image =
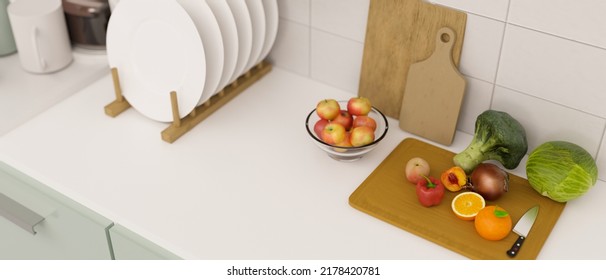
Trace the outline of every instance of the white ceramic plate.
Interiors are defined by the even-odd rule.
[[[235,19],[230,7],[225,0],[205,0],[213,12],[216,18],[220,28],[223,40],[224,54],[225,57],[223,70],[217,91],[221,90],[231,82],[231,78],[235,71],[237,63],[239,46],[238,45],[238,32]]]
[[[199,77],[206,80],[205,85],[200,99],[198,105],[202,104],[215,94],[219,85],[223,71],[224,65],[224,51],[222,35],[219,25],[214,14],[208,4],[203,0],[177,0],[190,16],[194,23],[198,31],[204,47],[206,62],[206,77]]]
[[[184,9],[176,1],[170,0],[149,1],[145,0],[121,1],[115,8],[108,24],[106,44],[109,65],[118,69],[122,91],[125,98],[138,112],[154,120],[165,122],[172,121],[172,109],[170,99],[170,91],[177,91],[179,114],[181,118],[190,113],[198,104],[205,84],[206,64],[204,48],[199,34],[194,23]]]
[[[265,40],[266,34],[266,24],[265,13],[262,0],[245,0],[248,7],[251,18],[253,29],[253,40],[251,52],[251,55],[244,70],[244,72],[248,71],[255,65],[261,54]]]
[[[263,0],[263,4],[265,13],[266,21],[266,34],[264,44],[260,56],[257,60],[256,64],[260,63],[264,59],[266,58],[275,42],[278,30],[279,18],[279,11],[278,7],[277,0]]]
[[[239,45],[238,58],[236,68],[230,80],[230,83],[236,80],[239,76],[243,74],[251,54],[253,35],[251,18],[245,0],[226,0],[230,7],[236,21]]]

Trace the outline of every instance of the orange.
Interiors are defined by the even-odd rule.
[[[473,192],[464,192],[459,194],[452,200],[451,207],[455,215],[459,218],[463,220],[474,220],[478,212],[485,207],[485,201],[483,197],[477,193]]]
[[[503,208],[496,206],[487,206],[479,211],[474,221],[476,230],[479,235],[485,239],[495,241],[503,239],[508,236],[512,229],[512,221],[510,215]]]

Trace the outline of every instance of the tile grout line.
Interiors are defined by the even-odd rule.
[[[509,87],[501,85],[498,86],[500,87],[528,97],[540,100],[544,102],[563,107],[564,108],[580,113],[600,119],[605,120],[606,122],[606,118],[595,114],[590,112],[584,111],[581,109],[575,108],[568,105],[553,101],[553,100],[546,99],[542,97],[536,96],[526,92],[522,91]],[[603,128],[606,129],[606,127]]]
[[[602,136],[599,143],[605,143],[606,139],[606,125],[602,130]],[[597,148],[596,154],[594,160],[596,160],[597,161],[599,156],[602,151],[602,145],[598,145],[598,150]],[[599,180],[599,175],[598,178]],[[597,162],[596,163],[597,165]],[[606,181],[606,178],[605,179]]]
[[[606,51],[606,47],[601,46],[585,42],[570,38],[565,37],[561,35],[556,34],[541,30],[536,29],[518,24],[509,22],[503,22],[507,25],[515,26],[516,27],[530,31],[540,33],[544,35],[555,37],[564,40],[583,45],[587,47],[590,47]]]
[[[493,105],[494,97],[497,85],[497,81],[499,73],[499,70],[501,63],[503,55],[503,50],[505,43],[505,39],[507,30],[507,26],[509,15],[511,3],[511,0],[508,1],[508,2],[506,14],[503,31],[503,34],[501,38],[501,42],[499,50],[498,60],[497,61],[494,79],[492,82],[492,90],[490,99],[489,108],[493,108]]]
[[[515,26],[526,30],[535,32],[550,36],[556,37],[560,39],[580,44],[590,47],[597,48],[597,49],[606,50],[606,46],[602,46],[578,40],[571,38],[565,37],[562,35],[555,34],[528,26],[526,26],[508,21],[509,11],[509,7],[508,5],[507,14],[505,20],[498,19],[493,17],[468,11],[462,10],[461,11],[466,13],[470,15],[481,17],[485,19],[503,23],[502,24]]]

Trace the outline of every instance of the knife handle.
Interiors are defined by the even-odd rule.
[[[519,236],[515,243],[512,246],[507,252],[507,255],[512,258],[516,256],[522,245],[525,239],[525,237],[523,236]]]

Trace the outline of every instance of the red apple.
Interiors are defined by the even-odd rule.
[[[365,97],[353,97],[348,100],[347,107],[348,112],[353,115],[358,116],[363,116],[368,114],[372,108],[371,103],[369,99]]]
[[[360,126],[362,127],[356,127],[351,130],[350,139],[352,146],[357,147],[369,144],[373,142],[374,140],[374,132],[371,128],[364,126]]]
[[[331,122],[338,123],[342,124],[347,131],[349,131],[352,127],[354,120],[353,121],[353,116],[346,110],[340,110],[340,112],[338,116],[331,121]]]
[[[350,139],[350,134],[348,133],[346,133],[346,137],[340,142],[335,144],[336,146],[345,147],[352,147],[352,145]]]
[[[425,180],[424,176],[429,176],[430,168],[429,163],[425,159],[418,157],[412,157],[407,163],[405,169],[405,173],[407,180],[414,184],[415,184],[420,180]]]
[[[325,143],[330,145],[334,145],[341,142],[345,139],[346,135],[346,131],[345,129],[341,124],[337,123],[328,123],[324,128],[321,135],[321,138]]]
[[[323,119],[330,120],[332,120],[336,118],[339,114],[341,109],[339,104],[336,100],[332,99],[325,99],[317,103],[316,110],[316,111],[319,117]]]
[[[350,141],[350,133],[346,131],[346,135],[343,141],[340,142],[335,144],[335,146],[343,147],[347,147],[345,148],[340,148],[334,147],[333,149],[337,152],[346,152],[348,147],[353,147]]]
[[[353,127],[357,127],[364,126],[370,127],[373,131],[375,131],[377,126],[376,122],[372,117],[368,116],[358,116],[354,119],[353,123]]]
[[[314,126],[314,131],[317,137],[320,138],[321,138],[322,131],[324,128],[329,122],[330,121],[323,119],[321,119],[317,121]]]

